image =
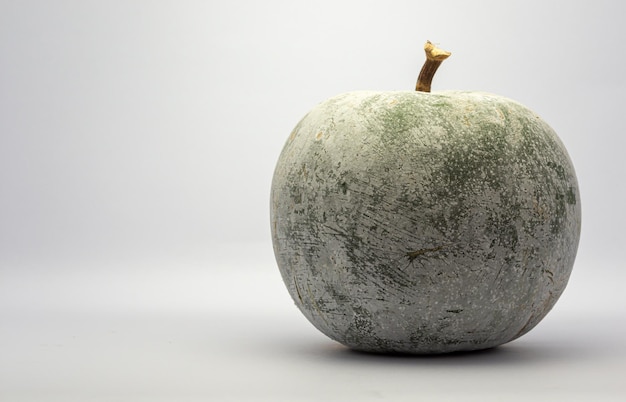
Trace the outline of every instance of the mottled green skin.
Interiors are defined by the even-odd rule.
[[[353,92],[333,97],[314,108],[293,130],[278,161],[272,185],[271,200],[272,233],[276,258],[285,283],[296,305],[316,327],[331,338],[355,349],[375,352],[436,353],[490,348],[512,340],[529,331],[548,313],[566,286],[575,258],[580,232],[580,199],[574,170],[564,147],[551,128],[526,107],[507,99],[485,93]]]

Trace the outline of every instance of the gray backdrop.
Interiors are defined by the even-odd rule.
[[[569,338],[574,359],[578,345],[602,334],[614,334],[613,357],[625,351],[621,336],[625,334],[622,291],[626,188],[623,184],[626,125],[625,3],[616,1],[142,1],[5,1],[0,1],[0,320],[0,341],[0,395],[14,401],[46,395],[51,398],[89,400],[110,395],[186,400],[182,389],[194,390],[193,397],[231,395],[236,401],[261,395],[290,399],[296,391],[273,377],[267,348],[289,356],[276,374],[291,376],[306,358],[302,349],[328,352],[333,362],[321,361],[305,375],[317,379],[337,364],[366,364],[365,381],[372,392],[360,394],[336,384],[330,394],[361,399],[409,394],[409,388],[377,381],[380,362],[334,349],[294,309],[274,265],[269,234],[269,188],[274,165],[290,130],[313,105],[344,90],[412,90],[423,59],[422,44],[427,38],[453,53],[435,76],[433,89],[483,90],[510,97],[533,109],[555,129],[567,147],[578,173],[583,209],[583,229],[578,262],[560,308],[545,319],[555,327],[537,327],[533,346],[513,350],[520,356],[538,356],[537,350]],[[626,391],[617,377],[601,373],[585,390],[595,395],[600,388],[611,398]],[[181,367],[160,365],[161,343],[172,337],[197,346],[189,356],[177,349],[166,356]],[[150,320],[130,331],[127,323],[145,319],[173,320],[168,332]],[[424,370],[430,384],[446,384],[445,378]],[[223,371],[234,359],[250,372]],[[413,379],[415,367],[405,361],[398,370]],[[236,377],[259,378],[248,387],[237,387]],[[574,360],[567,365],[598,366],[595,360]],[[304,340],[285,353],[286,338]],[[559,331],[565,324],[552,317],[570,317],[571,329]],[[116,321],[117,314],[137,314],[136,320]],[[503,363],[503,353],[480,358]],[[593,332],[572,335],[572,329],[585,327]],[[616,359],[603,367],[623,368]],[[500,392],[514,385],[501,381]],[[113,340],[110,330],[123,334]],[[558,368],[566,366],[555,354]]]

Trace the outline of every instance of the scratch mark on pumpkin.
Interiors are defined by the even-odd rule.
[[[409,262],[413,262],[418,257],[423,255],[441,250],[445,246],[436,246],[438,247],[431,248],[417,249],[419,250],[411,251],[406,253],[406,256],[409,260]]]
[[[314,297],[310,288],[310,286],[307,282],[307,291],[312,305],[320,317],[328,327],[328,328],[332,328],[332,327],[326,318],[320,307]]]
[[[298,298],[299,299],[302,304],[303,302],[303,300],[298,286],[295,276],[294,278],[294,283],[296,291]]]
[[[548,275],[547,276],[550,282],[554,285],[554,275],[552,271],[548,269],[544,269],[543,272]]]

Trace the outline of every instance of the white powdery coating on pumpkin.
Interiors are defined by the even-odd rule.
[[[354,92],[333,97],[314,108],[293,130],[280,157],[272,184],[271,216],[275,253],[281,274],[297,306],[314,325],[330,337],[358,350],[433,353],[486,348],[507,342],[531,329],[546,315],[564,289],[574,262],[580,229],[580,205],[575,174],[566,152],[555,133],[531,111],[511,100],[484,93]]]

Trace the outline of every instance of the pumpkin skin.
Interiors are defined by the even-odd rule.
[[[580,236],[581,214],[577,180],[568,153],[554,131],[533,112],[516,102],[496,95],[473,92],[376,92],[360,91],[338,95],[316,106],[298,123],[285,144],[274,173],[271,191],[271,222],[274,253],[284,282],[297,307],[313,325],[330,338],[358,351],[425,354],[485,349],[506,343],[528,332],[550,311],[565,288],[573,266]]]

